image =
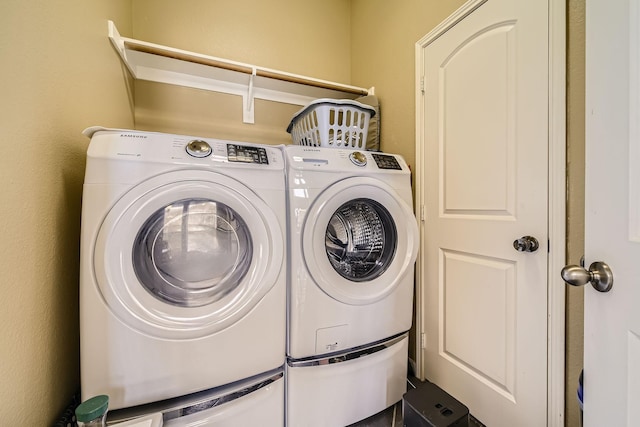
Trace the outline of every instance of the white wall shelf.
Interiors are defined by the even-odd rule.
[[[108,21],[108,36],[133,78],[143,80],[182,86],[241,96],[243,100],[243,123],[254,123],[254,98],[303,106],[318,98],[354,99],[360,96],[373,95],[374,90],[317,79],[187,51],[146,42],[120,36],[113,21]]]

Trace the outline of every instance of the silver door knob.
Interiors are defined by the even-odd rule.
[[[522,252],[535,252],[539,248],[539,244],[538,240],[534,237],[530,236],[524,236],[520,238],[513,241],[513,245],[516,250]]]
[[[577,265],[573,265],[565,266],[560,273],[565,282],[573,286],[583,286],[590,282],[595,289],[600,292],[607,292],[613,287],[613,274],[611,268],[605,263],[600,261],[591,263],[589,270]]]

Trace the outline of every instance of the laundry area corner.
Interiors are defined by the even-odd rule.
[[[407,378],[420,344],[414,324],[414,265],[420,245],[414,206],[415,167],[415,43],[466,2],[406,2],[395,4],[379,0],[333,0],[303,3],[294,0],[234,1],[104,0],[35,5],[9,0],[0,13],[3,99],[0,109],[6,135],[0,169],[6,200],[0,215],[5,230],[4,261],[0,276],[4,291],[0,342],[3,346],[0,425],[51,425],[74,417],[72,408],[94,396],[108,395],[108,422],[130,423],[143,416],[167,426],[224,425],[322,426],[373,425],[376,416],[400,423],[403,397],[410,388]],[[349,126],[330,131],[320,142],[293,132],[292,121],[306,106],[329,101],[337,110],[356,101],[344,120],[368,111],[367,130],[375,142],[362,140]]]
[[[309,103],[293,116],[287,130],[293,136],[291,145],[268,145],[241,141],[94,126],[82,132],[90,139],[83,188],[80,257],[80,339],[81,399],[85,404],[100,395],[108,399],[109,414],[100,416],[112,425],[160,413],[165,425],[183,426],[208,425],[346,425],[356,423],[400,402],[405,392],[408,369],[408,332],[411,326],[415,262],[418,250],[418,229],[412,206],[410,171],[402,156],[380,152],[378,140],[368,141],[368,130],[376,109],[355,100],[322,98]]]

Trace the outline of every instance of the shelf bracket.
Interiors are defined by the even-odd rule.
[[[130,73],[134,78],[137,78],[136,74],[134,69],[130,63],[127,58],[126,52],[125,41],[118,31],[114,23],[109,20],[108,23],[108,36],[113,45],[120,57],[122,62],[126,66]]]
[[[254,112],[255,108],[254,87],[254,80],[257,74],[257,69],[254,67],[252,67],[252,72],[249,79],[247,94],[243,96],[243,123],[253,124],[255,123]]]

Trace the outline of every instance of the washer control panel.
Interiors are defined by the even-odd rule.
[[[253,167],[272,170],[284,170],[283,146],[276,146],[246,142],[201,137],[134,130],[93,127],[85,130],[84,134],[92,139],[87,150],[87,156],[94,158],[109,159],[120,159],[135,162],[144,162],[148,164],[156,164],[169,163],[183,166],[191,165],[240,168]]]
[[[269,164],[267,153],[265,148],[259,147],[249,146],[234,144],[227,144],[227,155],[228,161],[233,162],[251,163],[260,164]]]

